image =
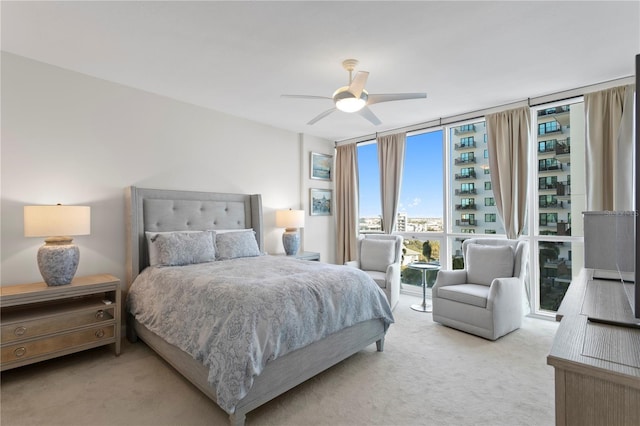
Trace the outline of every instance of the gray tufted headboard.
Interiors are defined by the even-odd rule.
[[[173,231],[196,230],[234,229],[254,228],[259,248],[263,252],[263,225],[261,196],[257,194],[252,195],[152,189],[139,188],[132,186],[125,190],[127,244],[126,259],[127,289],[136,277],[148,264],[148,254],[146,244],[145,231]]]

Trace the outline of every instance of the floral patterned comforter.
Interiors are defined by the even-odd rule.
[[[394,320],[385,295],[370,277],[360,270],[348,267],[274,256],[259,256],[174,267],[147,267],[136,279],[129,290],[128,309],[141,324],[170,343],[188,353],[209,368],[208,382],[216,391],[218,404],[229,413],[233,413],[236,405],[247,393],[267,362],[321,339],[330,334],[365,320],[379,318],[384,320],[386,329]]]

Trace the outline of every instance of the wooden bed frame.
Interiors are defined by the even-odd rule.
[[[254,228],[259,247],[263,250],[263,227],[261,195],[232,194],[150,189],[128,187],[125,194],[127,217],[127,290],[136,277],[148,264],[145,231],[169,231]],[[235,412],[230,414],[231,425],[244,425],[247,413],[343,360],[375,342],[379,351],[383,350],[385,330],[383,320],[369,320],[344,329],[312,344],[269,362],[260,375],[255,378],[254,383],[248,394],[236,405]],[[187,353],[168,343],[139,323],[127,312],[127,338],[133,342],[140,338],[159,355],[211,399],[217,403],[215,390],[208,385],[208,368],[194,359]]]

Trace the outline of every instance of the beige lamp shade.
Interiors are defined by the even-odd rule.
[[[304,227],[304,210],[295,210],[290,209],[286,210],[276,210],[276,226],[282,228],[299,228]]]
[[[24,206],[24,233],[25,237],[44,237],[57,236],[90,235],[90,207],[84,206],[42,205],[44,206]]]

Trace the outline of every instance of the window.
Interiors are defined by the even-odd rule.
[[[443,202],[444,195],[443,166],[443,135],[441,130],[408,135],[406,141],[405,160],[403,169],[402,186],[400,191],[399,214],[406,215],[406,227],[397,230],[397,232],[421,233],[426,232],[443,232],[444,207]]]
[[[403,291],[421,292],[419,277],[406,270],[406,265],[414,261],[441,262],[444,268],[463,269],[462,242],[473,234],[504,235],[504,229],[498,217],[490,175],[487,146],[477,147],[477,141],[487,142],[486,123],[482,120],[471,120],[438,130],[408,135],[399,209],[398,232],[405,237],[403,272]],[[584,105],[579,99],[559,102],[531,109],[534,129],[538,129],[531,142],[529,155],[539,164],[536,172],[534,161],[531,168],[532,190],[529,194],[526,228],[522,238],[527,239],[530,244],[532,309],[534,314],[548,315],[557,308],[575,271],[581,270],[583,249],[581,219],[572,225],[573,212],[581,218],[581,212],[585,210],[584,178]],[[362,232],[379,232],[381,209],[376,142],[358,144],[358,156],[360,187],[360,228]],[[444,205],[444,187],[448,190],[448,205]],[[445,168],[449,171],[447,176],[442,176]],[[446,158],[444,143],[448,144]]]
[[[456,190],[455,195],[471,194],[475,194],[476,192],[474,183],[462,183],[459,190]]]
[[[538,162],[538,171],[559,170],[563,170],[563,168],[562,163],[559,162],[557,158],[548,158],[544,159],[540,159]]]
[[[359,232],[363,233],[372,232],[380,232],[382,228],[381,215],[380,178],[377,154],[377,144],[374,142],[359,144],[357,148],[359,189]]]
[[[537,232],[532,236],[533,260],[537,266],[532,265],[532,285],[534,311],[541,313],[556,311],[574,274],[582,268],[582,256],[572,256],[573,249],[582,252],[582,232],[581,225],[578,229],[572,228],[571,217],[573,211],[580,213],[585,210],[585,202],[584,185],[580,185],[579,194],[571,185],[571,175],[576,175],[581,183],[585,180],[585,165],[584,149],[571,150],[571,145],[584,144],[584,103],[577,100],[539,109],[532,119],[537,119],[538,134],[537,147],[533,154],[538,158],[537,189],[532,196],[538,198],[538,205],[532,205],[532,210],[539,212],[530,216],[537,219]],[[549,139],[548,133],[560,133],[567,135],[566,139]]]
[[[548,176],[544,177],[539,177],[538,180],[538,189],[541,190],[556,189],[557,187],[557,176]]]
[[[443,173],[444,163],[443,131],[438,130],[407,135],[404,167],[400,192],[399,215],[405,218],[403,226],[398,225],[396,231],[404,237],[403,258],[401,268],[402,291],[418,294],[422,295],[421,271],[406,267],[413,262],[425,262],[439,265],[441,260],[441,235],[444,231],[444,190],[445,186]],[[475,190],[473,183],[463,181],[460,185],[460,191],[471,193]],[[431,287],[435,281],[437,270],[426,272],[427,288]]]
[[[489,150],[485,149],[483,155],[484,158],[487,159],[489,158],[488,151]]]
[[[544,134],[560,132],[561,130],[560,124],[556,121],[548,121],[550,122],[540,123],[538,125],[538,135],[544,135]]]
[[[538,153],[554,152],[556,149],[557,140],[555,139],[550,139],[552,140],[540,141],[538,144]]]
[[[452,183],[457,180],[474,185],[473,195],[477,194],[478,186],[485,189],[480,193],[486,198],[493,199],[492,187],[486,176],[489,172],[488,152],[485,146],[459,153],[452,154],[457,156],[454,161],[449,162]],[[482,197],[479,202],[475,204],[475,198],[470,198],[467,193],[453,191],[450,208],[452,212],[460,213],[470,210],[476,212],[480,218],[488,214],[497,214],[497,210],[494,204],[482,204]],[[451,151],[453,153],[455,147],[461,144],[464,138],[472,137],[476,140],[482,140],[486,142],[486,122],[482,120],[451,128],[449,132]],[[484,233],[484,230],[475,228],[478,224],[475,216],[461,215],[453,215],[451,222],[451,233]],[[465,159],[469,160],[472,158],[475,165],[471,167],[461,160]],[[504,234],[504,228],[490,229],[499,234]],[[463,134],[460,129],[466,130]],[[465,158],[462,154],[468,154]],[[484,175],[481,180],[479,178]]]

